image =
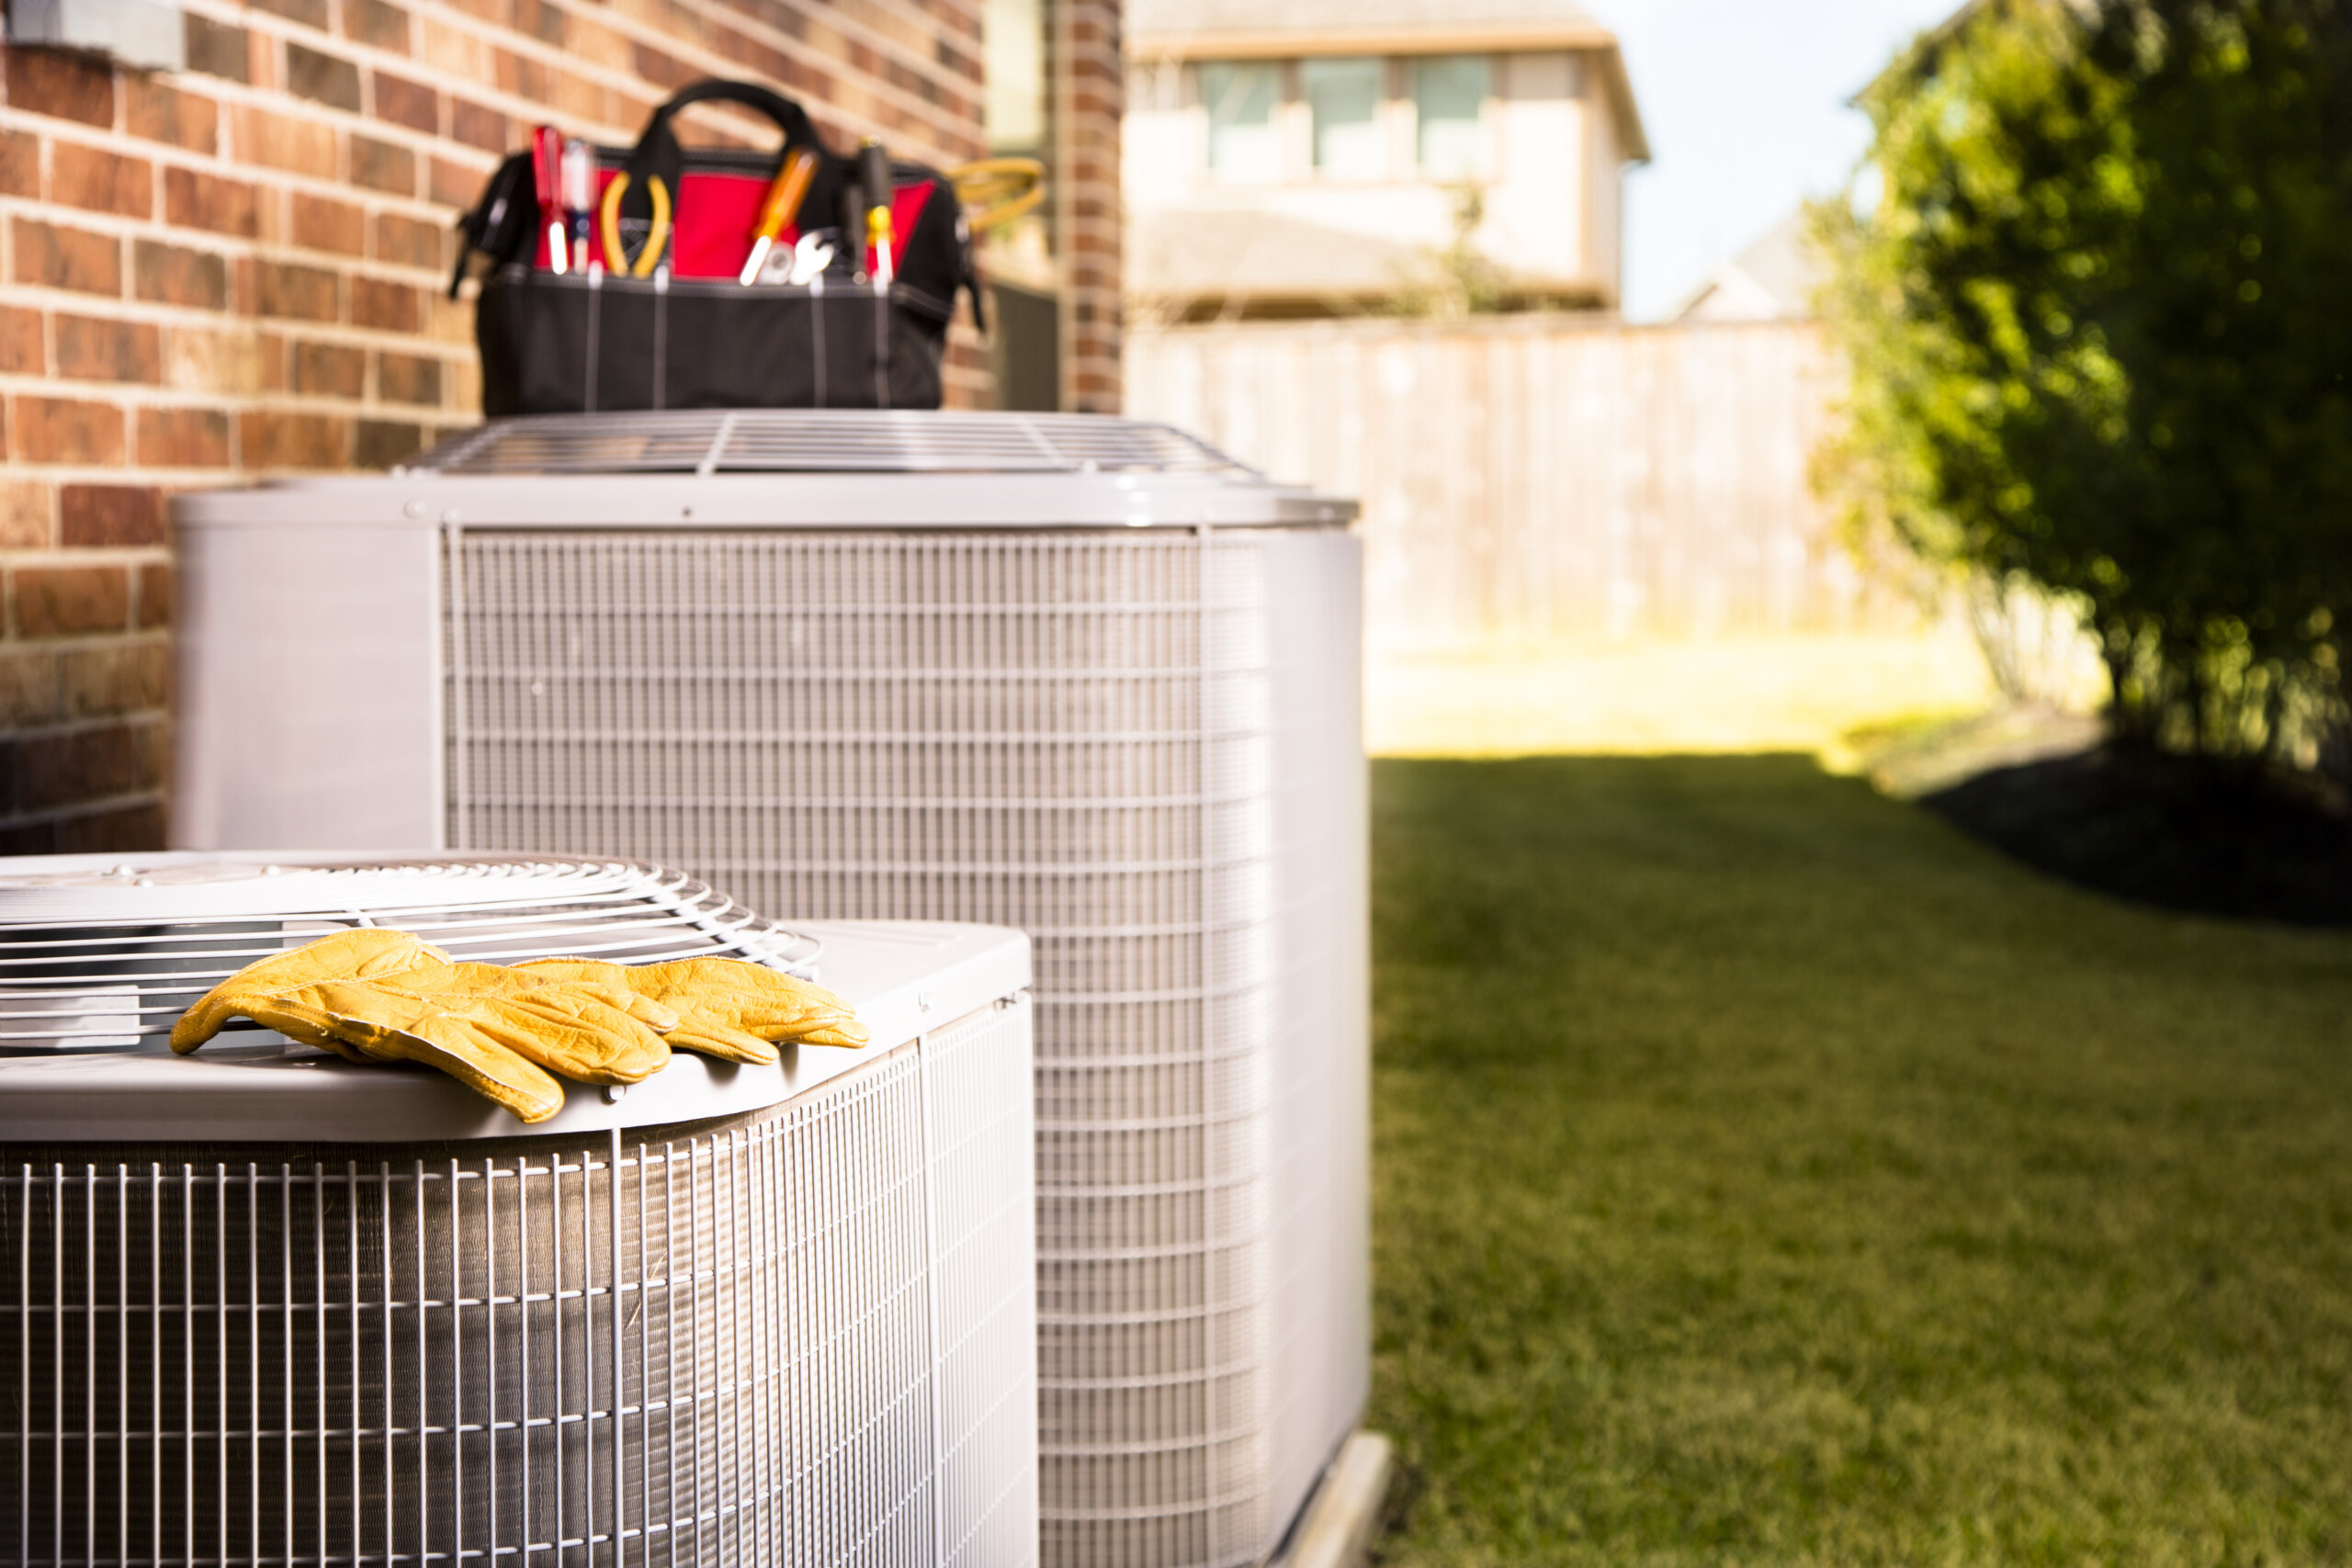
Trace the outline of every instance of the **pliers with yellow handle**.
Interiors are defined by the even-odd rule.
[[[628,256],[620,233],[620,207],[631,181],[628,172],[617,174],[603,194],[600,211],[602,244],[606,269],[616,275],[645,277],[652,275],[667,246],[672,228],[672,201],[666,183],[657,175],[648,177],[647,187],[652,211],[645,243],[631,264]]]

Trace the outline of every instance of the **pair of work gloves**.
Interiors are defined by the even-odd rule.
[[[760,964],[716,956],[636,966],[577,958],[550,958],[511,966],[457,961],[408,932],[360,927],[250,964],[215,987],[181,1016],[169,1037],[175,1053],[191,1054],[237,1015],[355,1062],[412,1061],[439,1068],[529,1122],[545,1121],[565,1103],[560,1077],[597,1084],[634,1084],[666,1066],[675,1047],[741,1063],[774,1064],[784,1043],[859,1047],[870,1039],[845,1001],[821,987]]]

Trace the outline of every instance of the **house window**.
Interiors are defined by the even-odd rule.
[[[1319,175],[1333,179],[1369,181],[1384,178],[1387,173],[1386,144],[1380,116],[1385,76],[1385,62],[1379,58],[1310,58],[1301,65],[1302,88],[1311,113],[1314,167]]]
[[[1438,180],[1473,179],[1484,175],[1486,161],[1480,110],[1488,93],[1488,60],[1482,55],[1430,56],[1413,62],[1413,89],[1418,118],[1418,160],[1423,177]]]
[[[1209,169],[1217,179],[1237,183],[1265,184],[1279,182],[1282,172],[1281,146],[1275,111],[1281,94],[1280,68],[1272,62],[1222,62],[1201,65],[1199,72],[1200,92],[1209,122]]]

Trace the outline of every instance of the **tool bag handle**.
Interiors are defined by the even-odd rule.
[[[705,102],[728,102],[752,109],[775,122],[785,134],[784,148],[806,144],[830,162],[831,154],[811,119],[798,104],[759,84],[712,78],[695,82],[679,91],[655,110],[625,165],[631,183],[621,197],[620,215],[625,218],[649,219],[652,210],[649,179],[660,177],[675,200],[684,157],[671,123],[687,107]]]

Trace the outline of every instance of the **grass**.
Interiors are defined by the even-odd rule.
[[[1375,1391],[1370,1422],[1396,1437],[1405,1468],[1383,1564],[2292,1564],[2352,1559],[2352,936],[2199,919],[2131,908],[2034,877],[1927,816],[1795,756],[1381,762],[1375,766]]]
[[[1377,650],[1367,663],[1367,744],[1376,754],[1455,757],[1543,752],[1702,752],[1834,749],[1849,731],[1921,715],[1945,716],[1980,711],[1995,699],[1982,655],[1963,630],[1947,626],[1897,633],[1801,635],[1668,642],[1642,640],[1419,652]]]

